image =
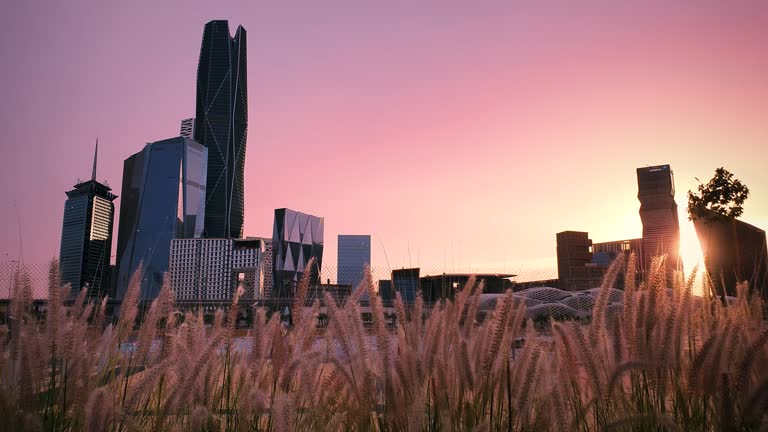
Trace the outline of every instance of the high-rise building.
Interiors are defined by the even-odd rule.
[[[91,179],[83,182],[78,181],[72,190],[66,192],[67,198],[65,203],[59,259],[62,283],[68,284],[76,291],[87,286],[89,298],[99,298],[109,293],[111,280],[110,261],[114,212],[114,200],[118,197],[112,193],[109,186],[96,180],[98,145],[97,141],[93,164]]]
[[[171,241],[169,272],[170,282],[177,301],[184,303],[207,302],[231,302],[239,284],[244,288],[243,300],[251,300],[261,297],[264,277],[264,267],[263,258],[264,244],[261,239],[175,239]],[[265,270],[271,273],[271,268]]]
[[[208,156],[205,224],[205,236],[213,238],[241,238],[244,218],[244,170],[247,130],[247,78],[246,31],[241,25],[237,28],[234,38],[230,37],[229,26],[227,20],[215,20],[207,23],[204,28],[197,73],[196,115],[193,138],[208,149]]]
[[[338,235],[337,266],[337,284],[350,285],[355,288],[359,285],[363,278],[366,266],[370,266],[371,258],[371,235]]]
[[[191,139],[194,139],[194,132],[195,128],[194,124],[195,120],[194,118],[190,118],[186,119],[181,120],[180,136]]]
[[[565,231],[556,234],[557,249],[558,274],[560,289],[566,290],[581,290],[594,288],[601,285],[604,270],[592,261],[592,242],[587,232]]]
[[[678,268],[679,236],[678,208],[674,198],[675,193],[673,173],[669,165],[637,168],[638,190],[638,196],[641,206],[639,211],[643,226],[643,269],[649,272],[654,256],[666,255],[666,267],[668,272]]]
[[[162,285],[164,275],[168,270],[171,240],[178,238],[192,238],[201,237],[206,209],[205,196],[208,149],[192,140],[182,137],[177,137],[146,144],[143,150],[127,158],[124,163],[122,191],[123,199],[121,204],[117,251],[118,267],[118,278],[117,297],[122,299],[131,277],[142,263],[143,267],[141,278],[141,299],[150,300],[156,297]]]
[[[283,208],[275,210],[272,244],[273,278],[272,297],[279,298],[292,297],[296,286],[306,268],[307,264],[311,258],[315,259],[313,266],[309,269],[310,285],[318,284],[322,262],[324,223],[323,218]]]

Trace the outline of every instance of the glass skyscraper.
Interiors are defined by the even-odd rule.
[[[87,286],[89,298],[100,298],[110,291],[110,257],[112,245],[112,233],[114,214],[114,200],[118,197],[111,192],[110,187],[96,180],[96,170],[98,142],[94,156],[92,176],[90,180],[77,183],[72,190],[65,192],[68,198],[65,203],[59,259],[62,283],[69,284],[75,292]]]
[[[350,285],[354,288],[358,286],[363,278],[366,266],[369,266],[371,261],[371,235],[338,235],[337,276],[337,283],[343,285]]]
[[[207,148],[209,157],[207,170],[208,186],[206,193],[206,210],[204,228],[204,236],[214,238],[242,238],[244,214],[244,170],[247,130],[247,78],[246,31],[241,25],[237,28],[234,38],[230,37],[228,20],[210,21],[205,25],[198,66],[197,79],[196,115],[194,129],[194,139]]]
[[[155,298],[161,289],[164,273],[168,272],[171,240],[177,238],[193,238],[201,236],[205,217],[206,167],[209,149],[183,136],[146,144],[143,150],[125,160],[124,167],[117,251],[118,268],[117,297],[122,298],[132,275],[143,262],[141,299],[148,300]]]

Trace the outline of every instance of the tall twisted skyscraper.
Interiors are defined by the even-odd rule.
[[[673,173],[669,165],[637,168],[638,190],[638,198],[641,204],[640,215],[643,226],[643,268],[646,272],[650,270],[653,258],[660,255],[666,255],[666,268],[669,274],[678,267],[679,240],[680,236],[679,229],[678,208],[674,198],[675,193]]]
[[[206,237],[221,238],[238,238],[242,236],[244,213],[244,168],[247,132],[247,78],[246,31],[241,25],[237,28],[234,38],[230,37],[228,20],[210,21],[205,25],[198,66],[197,83],[196,114],[193,139],[208,148],[208,159],[204,233]]]

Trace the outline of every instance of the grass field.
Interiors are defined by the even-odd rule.
[[[173,294],[166,286],[137,326],[138,281],[134,278],[125,297],[119,322],[105,325],[104,304],[84,304],[82,292],[72,306],[66,306],[67,290],[60,286],[57,264],[51,264],[47,318],[40,322],[29,311],[32,290],[23,272],[16,277],[10,324],[2,327],[0,369],[0,424],[6,430],[194,430],[258,431],[267,430],[374,430],[383,431],[420,430],[731,431],[768,430],[768,338],[762,301],[743,284],[735,302],[726,305],[708,296],[694,302],[693,291],[708,292],[692,274],[666,278],[660,257],[643,283],[634,280],[634,259],[615,262],[606,276],[588,322],[564,321],[545,323],[546,336],[525,318],[525,305],[508,293],[482,323],[475,320],[482,288],[472,280],[451,300],[426,311],[420,298],[411,308],[396,300],[397,325],[392,329],[384,319],[383,308],[368,278],[342,307],[327,299],[328,328],[319,333],[315,326],[320,307],[302,308],[309,281],[300,284],[293,308],[294,322],[290,329],[257,309],[253,328],[244,334],[232,328],[238,308],[217,315],[212,327],[196,315],[181,316],[173,307]],[[607,313],[608,293],[620,271],[627,275],[622,311]],[[372,328],[364,328],[358,300],[365,291],[371,295]],[[130,337],[136,341],[131,350],[118,349]]]

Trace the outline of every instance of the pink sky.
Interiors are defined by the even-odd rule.
[[[249,127],[246,166],[246,235],[271,236],[273,208],[287,207],[325,217],[325,264],[335,266],[337,233],[373,234],[372,258],[374,267],[392,267],[418,265],[430,269],[504,270],[524,274],[535,267],[554,267],[555,232],[571,229],[589,231],[594,241],[640,237],[635,167],[667,163],[675,170],[681,218],[684,222],[685,192],[725,165],[752,189],[743,219],[768,229],[768,6],[763,2],[637,2],[548,2],[528,1],[411,3],[315,2],[290,6],[282,2],[123,2],[109,6],[100,1],[28,2],[5,6],[0,21],[0,124],[3,157],[0,161],[0,260],[17,259],[19,247],[15,206],[20,214],[25,262],[39,264],[58,254],[65,191],[89,173],[94,141],[100,137],[99,180],[107,180],[119,195],[123,160],[149,142],[178,135],[179,120],[195,115],[195,72],[204,22],[229,18],[232,30],[241,23],[248,31]]]

